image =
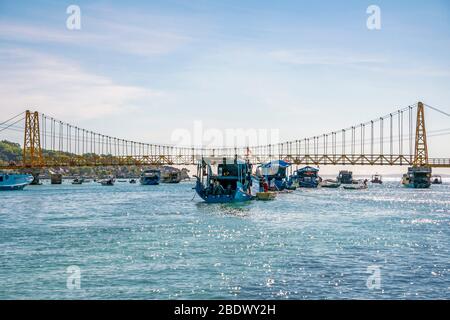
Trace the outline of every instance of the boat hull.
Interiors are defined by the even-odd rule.
[[[206,195],[203,187],[200,181],[197,181],[195,189],[198,195],[207,203],[224,203],[243,202],[253,200],[254,196],[244,192],[241,188],[239,188],[231,194],[227,194],[215,195],[212,194]]]
[[[159,183],[159,179],[141,179],[140,182],[143,185],[158,185]]]
[[[7,191],[20,190],[24,189],[24,187],[30,184],[31,184],[34,179],[32,175],[22,174],[0,174],[0,191]]]

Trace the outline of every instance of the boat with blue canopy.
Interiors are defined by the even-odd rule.
[[[257,171],[257,176],[264,177],[265,181],[269,184],[269,190],[274,191],[282,191],[288,189],[296,189],[289,182],[287,176],[287,169],[292,165],[284,160],[275,160],[258,166]]]
[[[224,203],[248,201],[254,199],[257,191],[255,188],[254,178],[252,176],[252,165],[247,161],[238,158],[222,157],[204,157],[199,160],[197,170],[195,190],[200,197],[207,203]]]
[[[32,183],[33,179],[34,179],[32,175],[30,174],[5,173],[1,172],[0,171],[0,190],[21,190],[26,186]]]

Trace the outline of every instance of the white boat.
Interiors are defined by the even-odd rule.
[[[9,174],[5,173],[0,173],[0,190],[21,190],[26,186],[30,184],[33,180],[33,176],[30,174],[17,174],[13,173]]]
[[[357,190],[366,189],[368,188],[367,184],[367,180],[359,180],[356,182],[351,183],[353,184],[344,185],[343,188],[349,190]]]

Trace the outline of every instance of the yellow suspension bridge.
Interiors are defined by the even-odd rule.
[[[418,103],[395,111],[379,118],[343,129],[311,137],[269,145],[213,148],[183,147],[137,142],[105,135],[81,128],[37,112],[26,111],[0,123],[0,133],[6,130],[23,131],[23,152],[21,161],[1,165],[0,169],[37,170],[44,168],[84,166],[103,166],[184,165],[195,164],[200,157],[208,156],[217,157],[241,157],[255,163],[261,163],[276,159],[281,159],[295,164],[324,165],[383,165],[392,166],[396,165],[450,168],[450,158],[428,158],[427,132],[425,126],[425,109],[431,109],[449,117],[448,113],[420,102]],[[24,127],[20,127],[19,123],[24,123]]]

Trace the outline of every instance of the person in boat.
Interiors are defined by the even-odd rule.
[[[269,188],[269,186],[267,182],[266,182],[264,178],[263,179],[263,190],[264,192],[268,192]]]
[[[366,178],[363,182],[365,187],[367,187],[368,181]]]
[[[221,184],[220,184],[218,180],[217,179],[214,183],[214,195],[222,195],[225,191],[225,190]]]

